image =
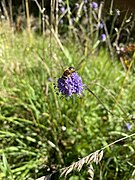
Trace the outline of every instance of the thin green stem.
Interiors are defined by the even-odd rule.
[[[117,143],[126,139],[135,135],[135,133],[132,134],[127,136],[119,139],[107,145],[100,150],[103,150]]]
[[[95,95],[95,94],[90,88],[89,89],[87,85],[85,85],[85,88],[95,97],[106,110],[108,112],[112,115],[114,115],[110,110],[106,108],[102,101],[101,101],[97,95]]]

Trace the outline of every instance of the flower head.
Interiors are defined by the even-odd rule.
[[[105,28],[104,27],[103,23],[100,23],[99,28],[101,29]]]
[[[98,4],[97,3],[93,1],[91,4],[91,6],[95,11],[98,7]]]
[[[87,4],[88,0],[83,0],[85,4],[86,2]]]
[[[64,6],[63,5],[60,9],[61,13],[64,14],[65,12],[66,11]]]
[[[100,39],[102,42],[106,41],[106,35],[104,34],[102,34],[100,38]]]
[[[131,124],[127,122],[127,124],[126,122],[124,126],[125,130],[130,131],[132,127],[132,125]]]
[[[72,94],[76,94],[80,95],[83,90],[83,85],[81,77],[76,73],[78,72],[74,72],[68,77],[66,78],[68,79],[59,78],[58,81],[58,89],[62,94],[66,96],[70,96],[71,98]]]
[[[79,8],[79,4],[77,3],[75,3],[76,8],[78,9]]]

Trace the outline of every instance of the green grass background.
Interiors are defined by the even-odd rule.
[[[125,72],[121,64],[117,58],[112,60],[106,49],[102,49],[97,53],[91,53],[90,48],[86,54],[85,47],[71,39],[61,40],[64,51],[60,48],[58,43],[54,37],[46,36],[40,36],[33,34],[29,35],[25,32],[18,34],[13,34],[10,30],[6,32],[1,27],[0,40],[0,133],[0,179],[10,180],[14,179],[19,180],[29,179],[30,180],[35,179],[69,165],[81,158],[122,137],[124,137],[134,132],[135,125],[131,117],[135,112],[135,77],[132,70]],[[94,178],[102,180],[117,179],[127,180],[131,178],[134,170],[135,154],[135,138],[133,137],[105,149],[103,158],[99,164],[94,166],[95,173]],[[106,107],[115,114],[111,116],[100,103],[85,89],[81,97],[74,96],[71,98],[66,98],[56,94],[56,90],[53,83],[57,84],[57,80],[62,74],[64,69],[70,66],[79,67],[77,71],[82,78],[84,84],[88,85],[91,90],[101,99]],[[87,167],[84,167],[80,173],[76,172],[70,173],[67,179],[74,180],[83,180],[88,178]],[[130,130],[124,129],[125,123],[130,123],[132,126]]]

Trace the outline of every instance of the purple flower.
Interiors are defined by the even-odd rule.
[[[63,5],[60,9],[61,13],[64,14],[65,12],[66,11],[64,6]]]
[[[102,29],[103,29],[104,26],[103,23],[100,23],[99,28]]]
[[[98,4],[96,2],[93,2],[92,1],[91,6],[95,11],[98,7]]]
[[[85,4],[86,2],[87,4],[88,0],[83,0]]]
[[[74,94],[80,95],[82,93],[83,89],[83,85],[81,77],[76,73],[78,72],[74,72],[68,77],[66,78],[68,79],[59,78],[58,81],[58,87],[59,93],[60,91],[63,95],[71,97],[73,93]]]
[[[100,38],[100,39],[102,42],[106,41],[106,35],[104,34],[102,34]]]
[[[130,131],[130,130],[132,127],[133,126],[129,123],[125,123],[124,128],[126,129],[124,130]]]

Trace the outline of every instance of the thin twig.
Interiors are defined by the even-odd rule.
[[[42,0],[42,4],[43,8],[41,8],[41,7],[37,0],[33,0],[36,4],[41,14],[42,18],[42,32],[44,36],[45,26],[45,13],[44,2]]]

